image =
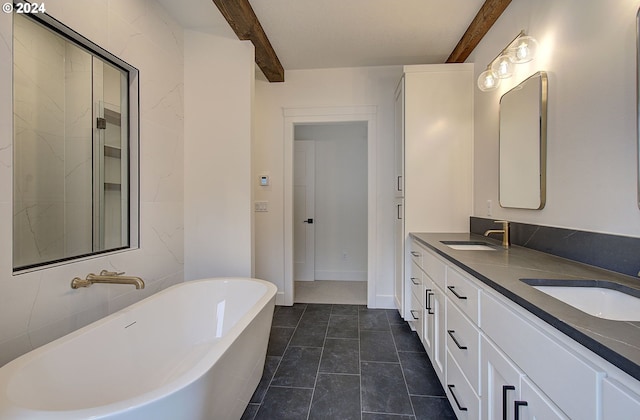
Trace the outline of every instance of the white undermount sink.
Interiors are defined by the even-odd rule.
[[[455,250],[473,250],[490,251],[494,251],[497,249],[484,242],[472,241],[440,241],[445,245]]]
[[[593,316],[605,319],[621,321],[640,321],[640,298],[614,289],[603,287],[585,286],[537,285],[529,284],[534,288],[573,307]],[[527,283],[526,279],[522,279]]]

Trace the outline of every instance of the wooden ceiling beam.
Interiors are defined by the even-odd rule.
[[[268,38],[263,29],[248,0],[212,0],[225,18],[240,40],[250,40],[255,47],[255,61],[266,77],[271,82],[284,82],[284,70]]]
[[[511,0],[486,0],[460,40],[448,58],[446,63],[460,63],[464,62],[486,34],[506,8],[511,2]]]

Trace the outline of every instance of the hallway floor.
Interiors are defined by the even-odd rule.
[[[241,419],[286,419],[387,420],[456,419],[427,356],[417,336],[395,310],[371,309],[358,305],[296,304],[292,307],[276,306],[263,377]]]
[[[366,305],[367,301],[367,281],[343,281],[321,280],[313,281],[294,281],[295,288],[294,299],[295,303],[316,303],[347,304]]]

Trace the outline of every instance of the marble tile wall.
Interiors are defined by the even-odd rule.
[[[0,72],[4,77],[0,78],[0,366],[28,351],[96,320],[184,279],[183,200],[183,80],[183,30],[164,9],[152,0],[97,0],[89,2],[58,0],[46,3],[48,13],[140,70],[141,127],[140,131],[140,248],[20,274],[12,272],[12,177],[13,167],[12,94],[12,14],[0,13]],[[111,269],[141,276],[148,286],[141,291],[122,285],[96,285],[76,291],[70,288],[71,278],[103,269]]]
[[[512,244],[521,246],[624,274],[636,277],[640,274],[640,261],[638,257],[640,253],[640,238],[630,237],[571,229],[552,227],[516,222],[510,222],[510,239]],[[486,230],[500,228],[492,219],[470,217],[470,232],[479,234],[483,234]]]

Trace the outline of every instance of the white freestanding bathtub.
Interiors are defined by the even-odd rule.
[[[0,419],[127,419],[144,420],[239,419],[260,380],[263,368],[274,307],[276,287],[267,281],[244,278],[193,280],[171,287],[118,312],[32,351],[0,368]]]

